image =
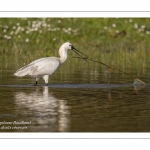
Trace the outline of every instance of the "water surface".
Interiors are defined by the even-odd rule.
[[[66,78],[61,75],[61,70],[56,72],[51,78],[50,83],[48,87],[45,86],[43,80],[40,81],[38,86],[33,86],[34,82],[34,79],[26,78],[18,78],[13,76],[14,70],[8,69],[4,69],[1,75],[0,82],[1,80],[0,89],[0,99],[1,103],[0,108],[0,132],[149,132],[150,130],[149,123],[150,125],[150,88],[147,77],[145,79],[147,86],[133,86],[133,80],[126,76],[119,74],[113,77],[111,82],[108,83],[101,74],[96,77],[95,76],[88,78],[88,74],[82,74],[81,72],[75,71],[70,74]],[[9,121],[12,124],[8,124]]]

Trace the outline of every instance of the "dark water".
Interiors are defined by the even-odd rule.
[[[77,71],[66,75],[61,75],[61,70],[56,72],[51,79],[48,87],[44,86],[44,82],[41,80],[38,87],[33,86],[34,82],[34,79],[26,78],[17,78],[12,75],[16,70],[5,69],[1,72],[0,83],[0,132],[150,132],[150,86],[147,78],[146,80],[147,86],[133,86],[133,81],[130,77],[125,77],[119,74],[114,75],[109,84],[101,75],[89,76],[88,72],[84,74]]]

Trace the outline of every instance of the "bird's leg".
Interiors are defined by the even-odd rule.
[[[46,76],[43,76],[44,81],[45,79],[46,86],[48,86],[49,75],[44,75]]]
[[[36,87],[37,85],[38,81],[36,81],[35,84]]]
[[[36,78],[35,86],[37,86],[38,82],[38,80],[41,78]]]

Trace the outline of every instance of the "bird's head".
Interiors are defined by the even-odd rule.
[[[82,55],[86,56],[84,57],[88,57],[88,56],[76,49],[70,42],[67,42],[63,44],[66,50],[72,50],[73,51],[78,55],[85,60],[83,56]]]

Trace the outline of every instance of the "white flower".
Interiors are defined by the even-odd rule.
[[[61,23],[61,20],[58,20],[58,23]]]
[[[10,35],[13,35],[14,31],[12,31],[11,30]]]
[[[138,24],[136,22],[134,25],[134,28],[138,29]]]
[[[26,31],[26,34],[29,34],[29,31]]]
[[[119,33],[119,30],[114,31],[117,33]]]
[[[33,28],[37,25],[34,24],[32,24],[32,28]]]
[[[16,29],[16,26],[13,26],[13,29]]]
[[[4,35],[4,38],[7,38],[7,35]]]
[[[107,26],[104,26],[104,29],[107,30]]]
[[[46,26],[50,27],[52,25],[49,24]]]
[[[48,25],[45,23],[43,23],[42,26],[45,27]]]
[[[113,26],[115,29],[116,25],[117,24],[112,24],[112,28]]]
[[[11,39],[11,36],[7,36],[7,39]]]
[[[142,25],[141,28],[144,29],[145,27],[145,25]]]
[[[8,27],[9,26],[5,25],[2,27],[8,29]]]
[[[39,33],[42,33],[42,30],[39,30]]]
[[[21,31],[24,31],[24,28],[22,26]]]
[[[37,31],[38,30],[37,26],[35,29],[34,27],[34,31]]]
[[[132,19],[129,19],[130,24],[132,21]]]
[[[20,26],[20,23],[15,24],[18,26]]]
[[[69,27],[68,30],[69,31],[73,30]]]
[[[29,42],[29,39],[24,40],[27,42]]]

